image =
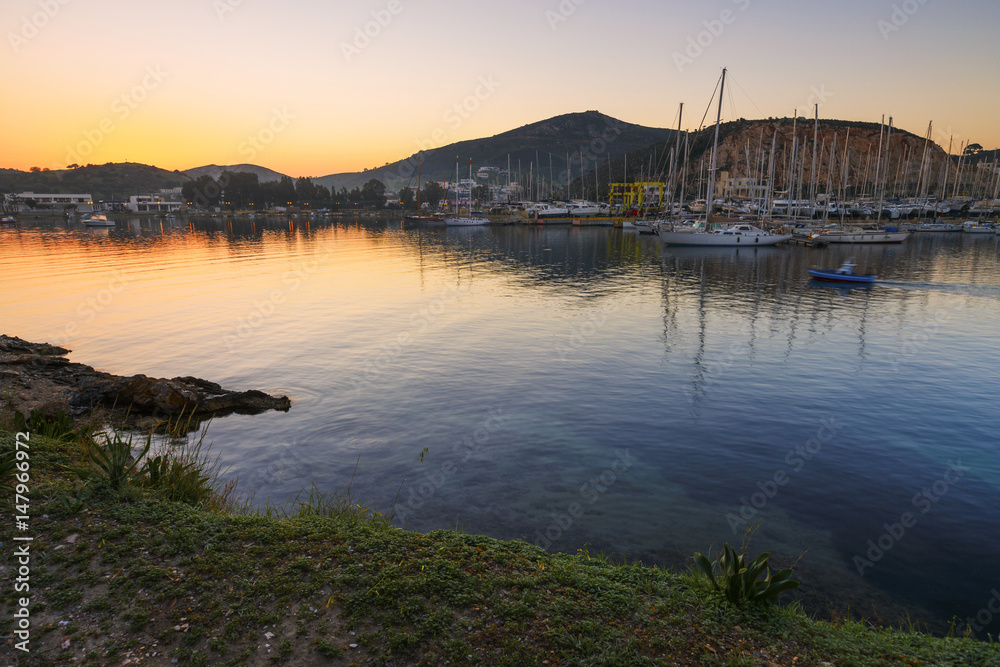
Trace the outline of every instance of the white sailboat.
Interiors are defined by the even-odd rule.
[[[713,191],[717,163],[718,143],[726,71],[724,67],[721,78],[717,118],[706,202],[704,226],[700,225],[692,227],[675,225],[661,226],[659,233],[661,241],[669,245],[688,246],[768,246],[777,244],[791,239],[791,235],[777,234],[768,232],[746,223],[740,223],[723,230],[709,230],[708,226],[714,202]]]
[[[447,226],[471,226],[484,225],[490,222],[488,218],[472,216],[472,189],[471,184],[469,190],[469,215],[466,217],[460,217],[460,210],[458,180],[458,159],[456,156],[456,212],[458,216],[444,219]],[[470,157],[469,168],[470,183],[472,179],[472,160]]]

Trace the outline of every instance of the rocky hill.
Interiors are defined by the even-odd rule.
[[[820,119],[814,145],[814,121],[807,119],[783,119],[739,120],[720,125],[717,170],[736,178],[766,176],[773,142],[774,150],[774,188],[779,191],[786,189],[794,179],[796,194],[807,198],[813,181],[813,153],[816,148],[816,192],[825,192],[828,183],[835,192],[842,182],[846,163],[846,196],[873,192],[881,126],[874,123]],[[933,193],[942,189],[946,163],[954,181],[954,160],[931,138],[924,158],[925,138],[894,127],[888,149],[888,169],[883,168],[880,178],[888,181],[888,196],[916,194],[922,159],[926,160],[923,181],[927,183],[927,191]],[[613,162],[609,172],[598,173],[602,196],[606,194],[606,182],[666,181],[674,141],[668,140],[641,149]],[[690,135],[687,174],[688,196],[697,196],[699,183],[704,197],[706,175],[709,171],[715,129],[714,124]],[[595,181],[592,173],[574,181],[572,191],[575,196],[587,191],[588,196],[593,193]],[[680,151],[683,157],[684,143],[682,138]]]
[[[595,111],[561,115],[489,137],[458,142],[434,149],[420,151],[405,159],[380,167],[359,172],[334,174],[315,179],[315,183],[339,189],[356,187],[373,178],[381,180],[391,192],[407,185],[416,187],[418,162],[424,179],[440,180],[454,175],[456,155],[459,159],[463,176],[467,174],[468,160],[472,157],[474,169],[486,166],[507,170],[509,156],[512,171],[517,170],[519,161],[522,175],[526,181],[530,168],[537,173],[538,165],[528,167],[537,160],[541,162],[543,178],[565,184],[567,175],[566,154],[573,155],[571,173],[577,173],[580,168],[580,152],[584,154],[585,162],[592,170],[595,159],[604,164],[625,154],[664,140],[674,135],[671,130],[647,127],[624,122]]]

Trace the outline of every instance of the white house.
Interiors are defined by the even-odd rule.
[[[155,212],[160,212],[164,213],[176,211],[184,205],[182,202],[166,201],[160,195],[132,195],[129,199],[126,209],[129,211],[138,213]]]
[[[68,210],[85,213],[90,213],[94,211],[94,203],[91,194],[44,194],[29,192],[23,192],[15,196],[18,211],[22,213],[30,212],[49,211],[64,212]],[[33,202],[33,206],[28,202]]]

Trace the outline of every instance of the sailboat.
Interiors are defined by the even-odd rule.
[[[437,215],[420,215],[421,177],[421,168],[422,162],[418,160],[418,180],[416,196],[417,198],[417,214],[408,215],[404,215],[404,221],[412,223],[421,223],[442,222],[442,218]]]
[[[458,159],[456,156],[456,213],[458,217],[445,218],[445,224],[449,226],[465,226],[484,225],[490,222],[488,218],[472,216],[472,188],[470,183],[469,194],[469,215],[466,217],[460,217],[460,210],[458,180]],[[471,183],[472,177],[472,160],[470,157],[469,166],[469,177]]]
[[[713,191],[717,162],[718,145],[726,70],[724,67],[721,77],[718,110],[710,172],[708,182],[704,222],[691,226],[679,226],[661,227],[659,233],[660,239],[669,245],[698,246],[764,246],[775,245],[790,239],[792,235],[783,235],[765,231],[747,223],[740,223],[723,230],[709,230],[709,222],[713,206]]]

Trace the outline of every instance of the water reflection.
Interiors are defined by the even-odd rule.
[[[0,232],[7,333],[70,346],[75,359],[112,372],[202,376],[229,385],[292,395],[290,413],[220,419],[210,429],[220,455],[257,498],[282,500],[314,481],[323,488],[339,488],[362,455],[354,489],[387,506],[420,449],[430,447],[427,463],[408,477],[400,497],[416,499],[405,521],[418,530],[462,526],[466,531],[537,541],[571,502],[584,502],[585,512],[548,541],[558,549],[599,549],[678,566],[694,551],[741,539],[729,521],[779,469],[790,478],[754,515],[764,521],[753,545],[787,563],[802,555],[803,598],[812,609],[846,606],[898,619],[907,611],[938,626],[952,614],[975,614],[995,582],[990,567],[1000,556],[996,399],[1000,381],[994,340],[1000,320],[1000,275],[996,240],[941,234],[914,235],[902,246],[730,249],[667,248],[651,238],[616,230],[563,227],[407,228],[394,221],[221,217],[191,219],[134,218],[105,231],[48,222]],[[917,511],[911,499],[958,459],[971,468],[863,577],[853,563],[905,511]],[[808,266],[838,264],[849,256],[881,282],[867,289],[825,288],[808,281]],[[636,462],[590,504],[581,487],[608,469],[621,448]],[[808,460],[796,453],[832,418],[840,427]],[[462,447],[498,409],[505,419],[473,450]],[[128,286],[99,309],[89,305],[119,273]],[[457,471],[438,487],[428,480],[442,463],[458,459]]]

